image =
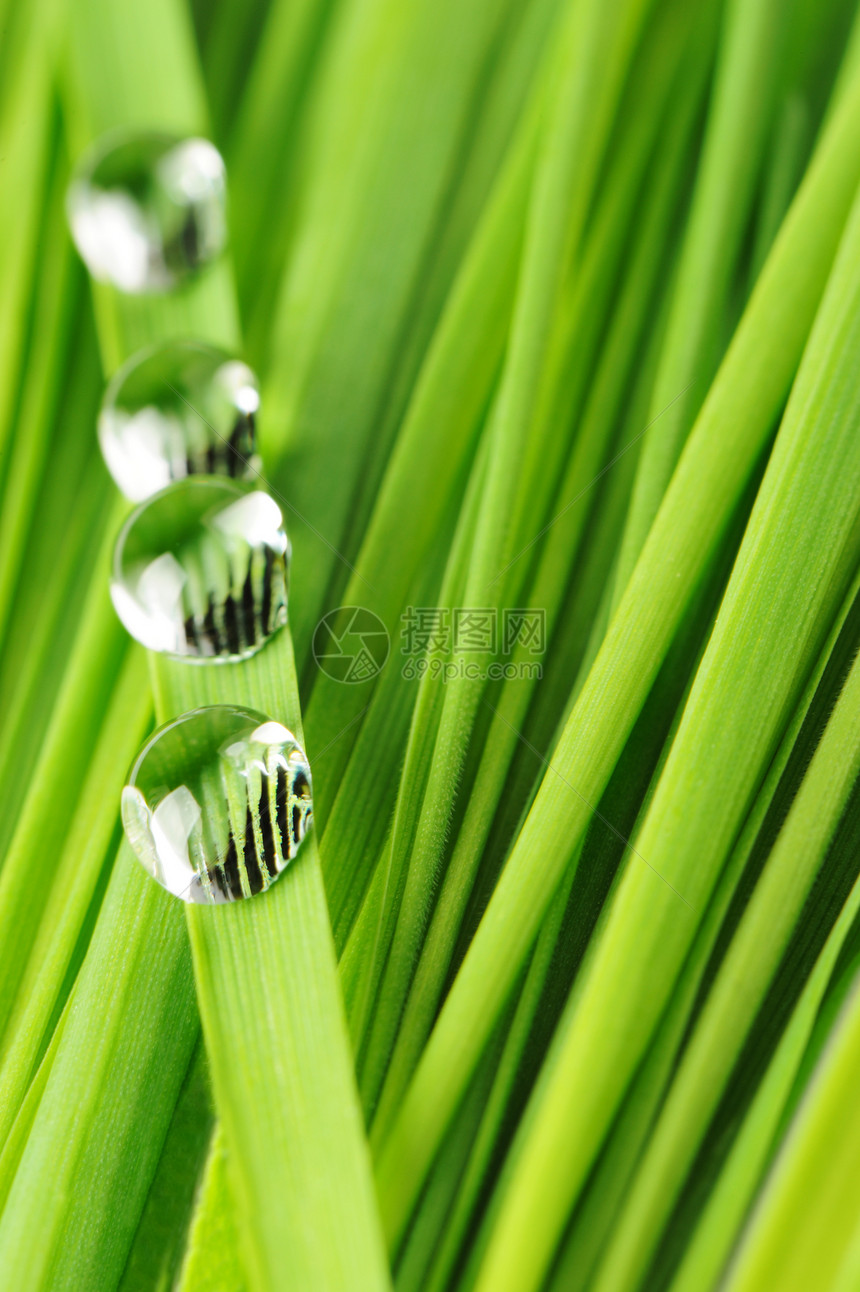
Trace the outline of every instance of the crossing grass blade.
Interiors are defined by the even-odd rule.
[[[671,1284],[672,1292],[690,1292],[718,1279],[739,1232],[779,1135],[779,1128],[815,1028],[841,952],[850,941],[860,906],[860,886],[855,883],[798,1000],[778,1047],[759,1086],[729,1155],[688,1243],[683,1258]],[[855,962],[851,978],[857,976]]]
[[[557,492],[545,542],[529,579],[531,587],[525,600],[532,612],[543,615],[544,632],[551,639],[562,597],[578,555],[588,515],[586,496],[612,461],[610,448],[627,379],[653,298],[675,214],[681,172],[706,65],[703,50],[675,104],[675,116],[660,164],[655,170],[620,294],[566,469]],[[439,903],[406,1002],[382,1097],[373,1124],[373,1139],[380,1142],[430,1029],[450,963],[466,903],[535,684],[533,648],[523,644],[511,652],[510,662],[521,672],[490,701],[493,716],[458,836],[443,880]],[[587,343],[580,348],[580,330],[567,321],[566,352],[588,355]],[[413,940],[419,925],[414,910],[404,909],[398,919]],[[536,502],[534,490],[526,479],[520,497]],[[408,975],[398,988],[405,998],[410,985]],[[550,398],[547,405],[554,409],[559,400]],[[533,426],[532,439],[541,442]]]
[[[857,563],[858,516],[855,497],[858,405],[852,394],[850,355],[860,321],[860,205],[852,212],[724,602],[657,792],[635,844],[635,857],[645,863],[628,868],[613,905],[527,1145],[517,1167],[477,1286],[534,1286],[548,1260],[611,1114],[643,1051],[695,933],[696,923],[774,748]],[[826,557],[817,543],[832,507],[843,510]],[[585,1044],[591,1059],[586,1093],[577,1059]],[[738,717],[727,725],[721,696],[731,695]],[[776,623],[794,622],[798,630],[789,647]],[[787,544],[784,525],[796,517],[793,543]],[[520,1239],[526,1223],[532,1248],[527,1254]],[[611,1034],[595,1020],[608,1016],[615,1020]],[[810,500],[823,503],[813,520]],[[760,669],[752,661],[764,649]]]
[[[856,596],[856,583],[845,601],[738,840],[723,871],[649,1052],[630,1089],[582,1200],[576,1208],[563,1251],[554,1271],[552,1289],[585,1287],[592,1274],[623,1205],[647,1137],[668,1088],[715,959],[720,961],[720,943],[724,940],[738,896],[757,874],[773,843],[804,774],[835,697],[823,681],[834,669],[840,680],[843,675],[842,643],[844,634],[852,644],[855,630],[850,624]]]
[[[445,1127],[538,928],[539,923],[648,692],[688,600],[766,441],[792,380],[830,269],[856,185],[860,156],[856,147],[860,86],[855,82],[840,104],[793,205],[701,413],[632,578],[568,724],[537,797],[380,1154],[377,1176],[389,1240],[398,1241]]]
[[[712,986],[640,1166],[624,1212],[615,1229],[613,1244],[594,1283],[600,1292],[634,1286],[641,1277],[656,1240],[720,1094],[773,977],[841,817],[860,768],[860,738],[857,733],[856,708],[860,695],[860,667],[856,665],[850,674],[799,793]]]
[[[852,1168],[857,1148],[857,1110],[853,1095],[860,1056],[858,1049],[858,994],[855,986],[836,1023],[831,1043],[823,1054],[788,1137],[776,1161],[736,1257],[726,1277],[725,1286],[735,1292],[776,1285],[790,1292],[806,1287],[810,1278],[841,1290],[851,1286],[857,1267],[856,1177]]]
[[[468,607],[496,601],[501,589],[491,587],[512,541],[509,521],[540,390],[543,350],[550,338],[559,299],[559,285],[571,257],[578,258],[587,212],[628,64],[647,6],[636,0],[610,14],[585,6],[582,14],[574,5],[565,35],[564,56],[542,136],[508,350],[492,416],[487,480],[462,602]],[[430,769],[420,793],[415,784],[416,773],[407,761],[401,792],[421,805],[405,834],[394,832],[391,851],[395,893],[399,887],[398,873],[408,861],[396,932],[390,950],[363,1066],[363,1087],[369,1107],[375,1105],[427,913],[427,891],[433,886],[452,803],[451,787],[459,781],[465,745],[474,722],[483,684],[458,674],[444,688]],[[602,67],[600,80],[592,81],[593,69]]]
[[[733,0],[725,7],[713,94],[679,266],[649,420],[653,423],[644,441],[616,575],[618,592],[623,591],[653,521],[686,437],[719,361],[729,294],[758,179],[762,153],[772,117],[779,60],[773,54],[783,40],[784,7],[772,0]]]

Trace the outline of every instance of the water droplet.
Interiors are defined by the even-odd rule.
[[[196,476],[173,483],[134,510],[121,530],[115,549],[111,594],[117,614],[131,635],[151,650],[184,656],[236,660],[252,655],[286,622],[289,546],[279,506],[267,493],[222,477]]]
[[[188,903],[221,903],[251,896],[267,889],[294,857],[311,826],[313,809],[310,767],[303,750],[287,727],[250,710],[232,706],[213,706],[192,711],[158,729],[138,755],[122,793],[121,812],[125,833],[134,852],[148,873],[167,890]]]
[[[98,141],[84,156],[68,189],[67,210],[74,241],[93,278],[111,283],[127,293],[168,291],[218,257],[226,242],[226,188],[224,163],[214,144],[199,138],[182,139],[161,132],[120,132]]]
[[[248,479],[258,474],[262,463],[254,451],[256,414],[259,407],[259,386],[251,368],[214,347],[195,341],[177,341],[146,349],[133,356],[114,376],[105,394],[97,425],[103,456],[119,489],[132,501],[142,501],[174,480],[197,474],[216,474]]]

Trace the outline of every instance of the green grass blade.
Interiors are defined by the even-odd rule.
[[[217,1106],[223,1123],[239,1220],[238,1228],[251,1287],[272,1290],[297,1286],[385,1288],[388,1277],[359,1107],[315,840],[312,835],[298,860],[263,897],[218,908],[189,907],[187,911],[199,1001]],[[290,637],[284,630],[260,654],[239,664],[200,667],[162,657],[153,657],[157,714],[162,721],[205,703],[243,703],[285,723],[301,738],[300,713]],[[315,1240],[321,1230],[329,1234],[325,1245]]]
[[[377,1176],[387,1231],[399,1236],[437,1146],[493,1022],[503,1004],[550,899],[640,709],[699,576],[751,472],[790,385],[832,262],[860,169],[860,85],[855,83],[833,120],[786,221],[692,435],[623,600],[571,717],[530,815],[442,1013],[380,1157]]]
[[[450,0],[404,7],[382,0],[374,6],[345,6],[318,84],[319,118],[310,135],[319,164],[308,180],[298,230],[274,324],[264,397],[269,427],[264,453],[279,464],[277,478],[295,510],[292,518],[295,576],[293,631],[298,660],[304,661],[332,578],[342,581],[348,568],[338,559],[366,449],[378,430],[413,296],[448,183],[450,168],[468,127],[470,103],[507,5],[458,7]],[[433,131],[424,126],[432,110]]]
[[[87,957],[77,980],[58,1046],[0,1222],[0,1263],[11,1286],[79,1292],[82,1287],[110,1288],[119,1282],[199,1030],[186,932],[172,899],[147,879],[128,848],[123,846]],[[93,1206],[96,1198],[111,1199],[111,1205]]]
[[[723,605],[661,782],[636,844],[637,864],[626,872],[530,1137],[505,1200],[478,1287],[535,1286],[614,1110],[645,1047],[695,933],[697,917],[711,891],[749,803],[750,791],[762,777],[857,560],[855,473],[860,469],[859,406],[853,395],[849,356],[860,332],[860,204],[851,215]],[[722,696],[729,694],[740,719],[726,724]],[[790,646],[775,623],[794,622],[797,630]],[[590,1056],[587,1082],[578,1059],[585,1045]],[[522,1225],[529,1229],[531,1252],[522,1247]],[[598,1020],[613,1017],[611,1034]],[[831,529],[831,508],[842,513]]]
[[[556,517],[540,555],[525,604],[544,613],[547,637],[551,638],[564,593],[580,547],[589,513],[588,501],[582,501],[605,468],[622,398],[663,261],[689,136],[705,64],[700,59],[685,96],[679,96],[674,120],[644,208],[634,249],[572,453],[557,494]],[[412,984],[373,1129],[374,1138],[380,1141],[409,1079],[436,1012],[465,908],[536,681],[528,676],[529,650],[521,646],[511,655],[511,662],[523,673],[505,685],[493,701],[493,718],[460,831],[442,884],[439,921],[433,920]],[[421,925],[413,909],[402,910],[399,923],[414,941]],[[407,978],[399,987],[404,997],[410,984]],[[534,496],[527,484],[524,494]]]
[[[190,1234],[177,1285],[178,1292],[244,1292],[247,1283],[240,1259],[240,1244],[236,1231],[233,1201],[228,1179],[227,1156],[222,1130],[216,1126],[208,1154]]]
[[[637,1175],[624,1214],[614,1232],[612,1246],[594,1284],[599,1292],[636,1287],[716,1104],[779,963],[846,804],[860,766],[860,736],[855,718],[860,697],[860,666],[855,664],[789,815],[708,996]]]
[[[856,1249],[857,1204],[855,1168],[860,1122],[855,1094],[860,1060],[860,1012],[856,987],[839,1017],[832,1040],[822,1056],[781,1153],[777,1159],[738,1254],[723,1284],[731,1292],[752,1292],[764,1287],[778,1287],[785,1292],[797,1292],[811,1286],[834,1287],[843,1260]]]
[[[0,983],[6,1023],[0,1047],[0,1143],[5,1141],[49,1036],[50,1023],[56,1014],[62,991],[109,852],[115,851],[116,818],[105,812],[105,800],[116,802],[131,763],[151,723],[152,706],[146,683],[145,663],[141,650],[129,649],[120,672],[64,844],[49,883],[45,883],[44,905],[16,894],[16,956],[6,961]]]
[[[714,86],[690,214],[687,225],[649,421],[654,420],[643,445],[616,576],[617,596],[623,591],[656,514],[684,442],[719,361],[727,300],[755,192],[771,116],[778,62],[773,50],[781,43],[784,7],[778,0],[730,0],[725,9]]]
[[[212,1109],[205,1052],[201,1042],[195,1052],[178,1099],[159,1163],[119,1287],[120,1292],[171,1292],[177,1275],[195,1199],[197,1179],[211,1139],[214,1116]],[[222,1205],[229,1214],[232,1210],[231,1199],[223,1198]],[[210,1251],[215,1250],[210,1232]]]
[[[570,256],[579,256],[583,228],[599,165],[631,53],[647,6],[640,0],[632,0],[611,13],[586,5],[582,16],[574,6],[555,103],[551,107],[541,145],[509,345],[492,422],[487,480],[462,605],[476,606],[497,601],[502,588],[491,586],[511,553],[509,518],[517,493],[527,431],[531,427],[539,396],[544,348],[548,344],[559,299],[559,284]],[[452,803],[451,787],[457,783],[483,686],[465,675],[455,676],[444,689],[432,761],[417,820],[405,834],[393,833],[392,867],[395,878],[410,849],[403,896],[363,1066],[362,1087],[369,1107],[375,1104],[427,917],[427,899],[437,871]],[[406,762],[401,792],[414,796],[414,769]],[[597,66],[602,76],[593,80]]]
[[[762,1174],[778,1129],[780,1118],[787,1105],[793,1081],[797,1075],[837,958],[845,944],[860,908],[860,885],[855,884],[814,966],[778,1047],[759,1086],[730,1154],[711,1193],[671,1285],[671,1292],[696,1292],[701,1287],[715,1284],[735,1240]]]

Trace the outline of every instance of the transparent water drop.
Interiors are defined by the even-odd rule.
[[[230,706],[213,706],[192,711],[158,729],[139,753],[122,794],[121,811],[125,833],[136,855],[151,877],[181,900],[197,903],[220,903],[250,897],[268,888],[296,855],[313,821],[311,771],[304,751],[287,727],[251,710]]]
[[[249,479],[259,474],[261,463],[254,450],[256,416],[259,406],[259,388],[256,376],[248,366],[216,348],[197,341],[172,341],[140,352],[119,369],[106,390],[98,421],[98,434],[104,458],[118,487],[132,501],[141,501],[178,479],[197,474],[214,474]]]
[[[212,476],[195,476],[173,483],[134,510],[122,528],[115,547],[111,591],[114,607],[128,632],[150,650],[191,657],[239,660],[254,654],[286,622],[289,551],[281,510],[271,496],[246,484]]]
[[[224,163],[218,150],[207,139],[182,138],[159,132],[115,132],[98,141],[82,158],[70,185],[67,197],[67,212],[74,241],[92,276],[129,293],[161,292],[170,290],[217,258],[226,243],[226,180]]]

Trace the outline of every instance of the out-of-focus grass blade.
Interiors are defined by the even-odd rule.
[[[13,896],[3,893],[15,915],[14,953],[0,964],[0,999],[4,1028],[0,1052],[0,1143],[4,1142],[48,1038],[48,1028],[56,1010],[107,855],[115,849],[116,818],[105,810],[107,800],[116,804],[128,769],[150,725],[152,707],[146,683],[145,661],[141,650],[129,647],[117,681],[72,820],[50,881],[42,881],[46,892],[44,904],[26,900],[27,874],[22,876]]]
[[[340,554],[353,496],[371,436],[377,434],[421,270],[447,196],[452,167],[470,124],[470,108],[499,28],[511,11],[509,4],[458,6],[450,0],[406,6],[382,0],[374,6],[345,5],[339,14],[330,49],[317,82],[315,127],[310,129],[308,147],[319,160],[309,180],[274,327],[265,396],[270,428],[264,450],[273,461],[287,454],[275,477],[292,505],[295,569],[293,630],[298,660],[302,666],[332,578],[343,586],[354,552]]]
[[[631,257],[565,474],[556,495],[555,514],[524,601],[535,613],[543,613],[546,636],[551,638],[571,569],[575,562],[589,512],[587,501],[582,501],[604,469],[624,392],[660,270],[664,267],[666,244],[674,219],[683,164],[707,62],[702,57],[694,63],[689,82],[675,100],[673,122],[664,141],[662,160],[655,165]],[[520,673],[493,699],[493,717],[463,821],[441,888],[439,921],[433,920],[406,1004],[400,1032],[373,1127],[374,1138],[382,1139],[432,1024],[450,964],[463,913],[534,686],[527,667],[534,662],[527,645],[514,649],[509,660]],[[420,926],[413,911],[404,909],[398,920],[413,941]],[[398,986],[403,998],[409,990],[409,977]],[[574,328],[568,341],[573,351],[578,330]],[[526,482],[524,493],[527,498],[534,492]]]
[[[444,1129],[537,930],[543,914],[640,709],[698,579],[750,475],[791,382],[832,263],[860,170],[860,83],[854,84],[839,106],[789,214],[684,453],[627,590],[568,724],[537,798],[442,1013],[380,1157],[378,1179],[386,1228],[395,1239],[403,1228]]]
[[[119,1287],[119,1292],[171,1292],[183,1253],[183,1243],[192,1214],[198,1176],[211,1138],[214,1121],[205,1052],[201,1040],[195,1052],[179,1096],[157,1169]],[[220,1246],[211,1230],[208,1236],[209,1252],[215,1265]],[[225,1195],[220,1201],[228,1220],[232,1213],[232,1200]],[[225,1291],[236,1292],[237,1284],[221,1283]]]
[[[850,935],[860,908],[860,885],[856,882],[815,964],[778,1047],[759,1086],[727,1160],[711,1192],[671,1286],[671,1292],[693,1292],[716,1283],[746,1214],[777,1134],[779,1123],[799,1069],[836,961]]]
[[[25,369],[18,422],[20,432],[13,438],[0,519],[0,649],[7,632],[9,609],[22,561],[23,549],[50,440],[50,436],[65,373],[72,320],[76,312],[81,285],[80,271],[74,264],[65,225],[64,207],[67,169],[63,161],[56,161],[51,174],[33,313],[33,342]]]
[[[621,1292],[638,1284],[713,1111],[774,974],[832,838],[860,767],[860,730],[856,721],[860,695],[860,665],[855,663],[786,822],[711,989],[649,1143],[612,1242],[594,1284],[597,1292]]]
[[[50,156],[56,123],[53,84],[57,46],[60,40],[65,13],[61,0],[41,0],[15,13],[9,23],[18,39],[14,47],[17,56],[5,73],[9,78],[0,102],[0,154],[3,158],[5,190],[16,198],[4,204],[0,217],[0,285],[4,305],[0,315],[0,486],[7,472],[7,447],[19,382],[19,367],[23,351],[31,285],[43,204],[49,177]]]
[[[822,724],[834,705],[830,686],[821,684],[833,669],[841,680],[846,666],[842,654],[843,631],[848,631],[856,590],[855,584],[845,601],[732,853],[724,869],[646,1059],[631,1086],[586,1191],[575,1212],[570,1232],[552,1282],[553,1290],[577,1292],[587,1284],[623,1204],[642,1149],[675,1068],[683,1041],[718,947],[725,934],[733,902],[750,873],[757,874],[775,839],[817,744]],[[854,629],[849,629],[848,642],[853,641]]]
[[[243,1292],[247,1284],[239,1256],[240,1245],[235,1226],[235,1210],[229,1183],[223,1132],[218,1126],[213,1134],[176,1292]]]
[[[477,1287],[536,1287],[611,1117],[646,1046],[694,936],[699,913],[707,901],[732,842],[854,570],[858,554],[858,502],[855,483],[860,469],[860,407],[853,381],[853,351],[860,338],[860,202],[852,211],[758,499],[714,630],[661,781],[635,846],[636,864],[627,868],[588,974],[499,1217]],[[693,453],[686,455],[674,480],[681,479]],[[587,1080],[578,1058],[589,1053]],[[726,717],[726,698],[731,699],[733,720]],[[795,626],[790,639],[784,636],[785,623]],[[650,541],[637,572],[646,565]]]
[[[839,1288],[840,1267],[845,1263],[845,1286],[852,1287],[857,1267],[857,1156],[860,1143],[860,1112],[856,1098],[857,1075],[860,1070],[860,994],[856,985],[834,1028],[834,1034],[817,1067],[783,1148],[774,1164],[761,1199],[751,1219],[738,1254],[723,1283],[730,1292],[757,1292],[764,1287],[778,1287],[783,1292],[800,1292],[811,1287]]]
[[[56,1052],[0,1221],[0,1265],[10,1286],[78,1292],[83,1287],[110,1288],[119,1282],[198,1033],[197,1014],[186,932],[173,900],[146,877],[127,846],[123,846],[84,965],[77,979]]]
[[[264,358],[268,339],[258,335],[271,326],[272,312],[297,209],[298,171],[302,116],[316,67],[339,0],[276,0],[269,9],[227,148],[231,195],[230,224],[238,292],[252,355]],[[233,8],[228,4],[220,7],[226,14]]]
[[[544,354],[559,303],[560,283],[571,258],[578,259],[588,208],[628,65],[647,7],[645,0],[626,0],[617,7],[573,5],[564,35],[564,53],[543,133],[528,221],[510,341],[492,418],[487,480],[464,592],[463,606],[496,605],[501,592],[497,577],[512,553],[511,514],[540,391]],[[420,771],[407,762],[401,783],[401,794],[421,807],[396,818],[391,848],[392,898],[400,886],[399,873],[408,864],[400,909],[384,910],[383,919],[390,925],[396,912],[397,931],[388,956],[362,1070],[362,1088],[368,1108],[375,1104],[427,916],[427,893],[433,886],[453,802],[451,787],[457,784],[483,686],[462,670],[444,686],[431,764],[419,797]]]
[[[720,53],[690,214],[686,225],[683,247],[649,421],[653,421],[643,445],[616,575],[617,593],[623,591],[661,501],[684,442],[719,361],[728,293],[732,285],[741,239],[746,231],[772,115],[779,60],[775,53],[782,43],[785,7],[780,0],[730,0],[724,11]]]

